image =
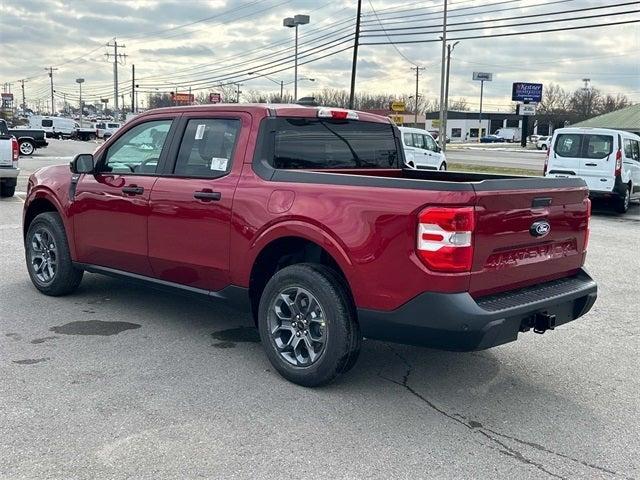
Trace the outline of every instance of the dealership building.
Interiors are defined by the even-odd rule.
[[[522,116],[515,113],[493,112],[482,112],[481,120],[479,111],[448,111],[447,116],[447,130],[446,135],[450,138],[451,142],[456,142],[461,143],[467,141],[472,141],[477,140],[479,136],[495,133],[499,128],[518,128],[522,129]],[[533,124],[533,134],[546,135],[551,134],[553,129],[551,125],[537,122],[535,115],[529,118],[530,129]],[[439,130],[440,123],[439,116],[439,111],[435,111],[426,113],[425,128],[430,131],[435,131]]]

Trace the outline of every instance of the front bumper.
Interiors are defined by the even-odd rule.
[[[577,275],[495,295],[474,299],[468,292],[452,294],[425,292],[392,312],[358,309],[358,316],[363,337],[454,351],[482,350],[516,340],[519,332],[531,330],[543,331],[579,318],[590,310],[597,298],[597,285],[583,269]]]

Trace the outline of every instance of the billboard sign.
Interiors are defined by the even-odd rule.
[[[192,104],[194,100],[194,96],[193,94],[183,93],[173,93],[172,91],[172,100],[174,104],[179,105],[188,105]]]
[[[487,72],[473,72],[473,80],[478,81],[492,81],[492,75],[494,74]]]
[[[217,103],[221,103],[221,94],[219,93],[210,93],[209,96],[209,103],[215,104]]]
[[[404,112],[406,108],[406,106],[405,102],[401,101],[395,101],[391,103],[390,107],[392,111],[397,112]]]
[[[520,102],[532,102],[537,103],[541,102],[542,96],[542,91],[543,85],[539,83],[535,83],[515,82],[512,88],[512,100]]]

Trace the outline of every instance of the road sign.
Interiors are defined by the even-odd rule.
[[[539,83],[534,83],[514,82],[512,88],[512,100],[522,102],[533,102],[537,103],[541,102],[542,96],[542,91],[543,85]]]
[[[536,105],[534,104],[518,104],[517,113],[518,115],[527,116],[534,116],[536,113]]]
[[[390,117],[391,119],[396,125],[401,126],[403,125],[404,117],[401,115],[391,115]]]
[[[492,81],[492,75],[494,74],[487,72],[473,72],[473,80],[478,81]]]
[[[221,103],[221,94],[219,93],[210,93],[209,96],[209,103],[214,103],[212,104]]]
[[[403,112],[406,110],[406,106],[405,102],[401,101],[393,101],[390,106],[391,110],[395,112]]]

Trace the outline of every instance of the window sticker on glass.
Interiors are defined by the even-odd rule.
[[[206,125],[204,124],[199,124],[197,127],[195,134],[195,140],[203,140],[206,127]]]
[[[211,170],[220,171],[226,171],[228,162],[229,161],[225,158],[221,158],[213,157],[211,161],[210,168]]]

